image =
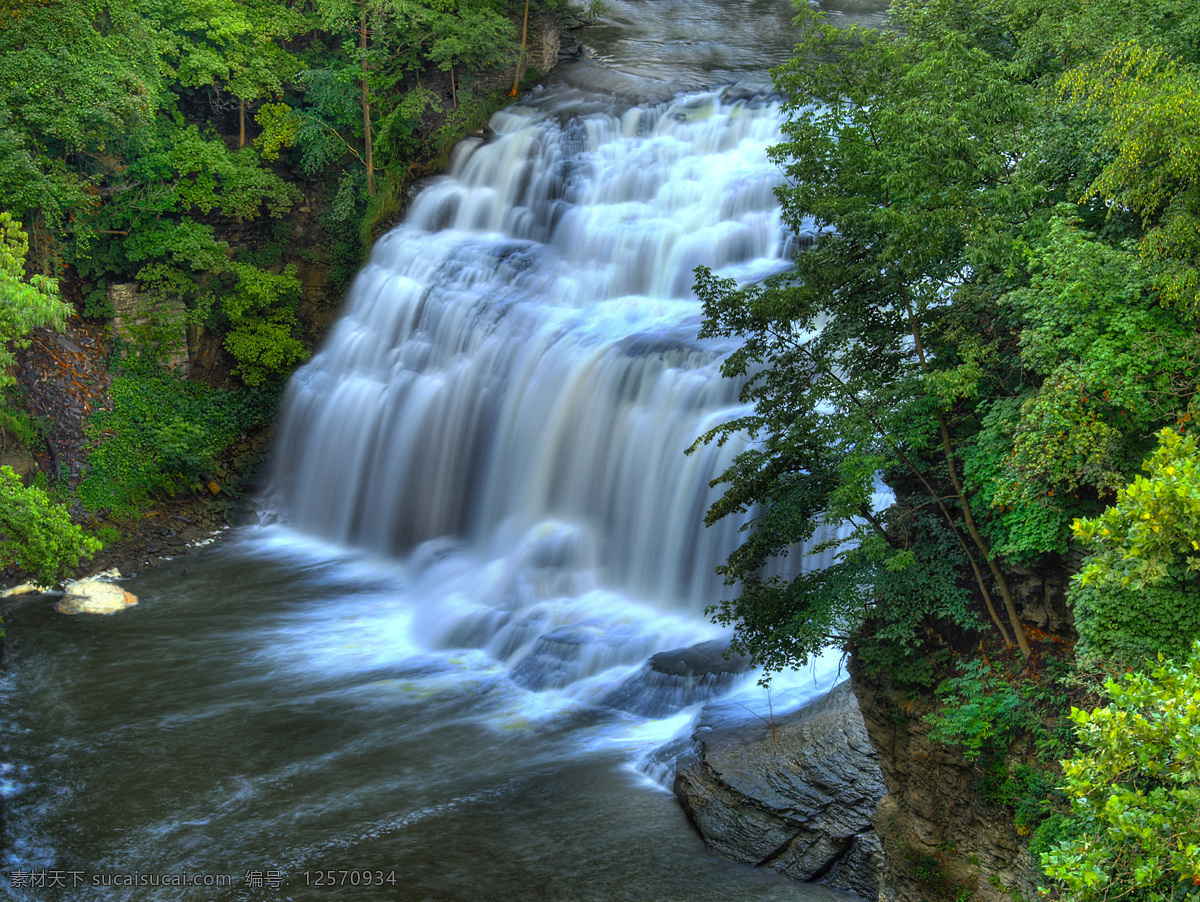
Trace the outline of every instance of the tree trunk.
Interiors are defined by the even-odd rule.
[[[516,97],[520,80],[521,66],[526,51],[529,4],[529,0],[525,0],[524,15],[521,47],[519,57],[517,61],[513,87],[510,93],[510,97]]]
[[[1023,658],[1028,659],[1031,653],[1026,634],[1009,587],[1003,573],[993,558],[990,547],[976,526],[971,506],[957,472],[953,442],[944,416],[939,411],[937,418],[941,440],[951,482],[960,503],[965,523],[972,541],[987,564],[1001,594],[1018,647]],[[910,331],[922,370],[928,373],[930,369],[924,350],[921,332],[911,299],[906,289],[904,294]],[[1000,624],[981,577],[976,567],[976,574],[989,611],[999,628]],[[1004,638],[1007,647],[1008,639],[1006,634]]]
[[[245,140],[245,117],[246,107],[244,99],[239,98],[238,102],[239,112],[239,140],[238,145],[239,151],[244,146]]]
[[[360,0],[360,42],[362,77],[361,81],[362,85],[361,103],[363,114],[364,136],[364,158],[367,174],[367,183],[368,193],[372,196],[376,194],[373,170],[373,161],[370,106],[369,97],[367,51],[367,15],[366,0]]]

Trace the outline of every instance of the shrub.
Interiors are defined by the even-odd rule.
[[[1180,664],[1161,659],[1149,672],[1134,672],[1105,684],[1111,703],[1089,713],[1072,709],[1079,748],[1074,756],[1062,762],[1066,780],[1065,791],[1072,801],[1073,835],[1042,854],[1044,873],[1062,883],[1065,898],[1079,902],[1104,899],[1165,900],[1200,897],[1200,731],[1200,646],[1197,642]]]
[[[1200,464],[1195,437],[1164,428],[1158,435],[1158,446],[1143,466],[1148,475],[1136,477],[1127,487],[1118,490],[1115,504],[1098,517],[1075,521],[1072,527],[1077,538],[1088,544],[1091,554],[1072,586],[1071,597],[1084,656],[1144,659],[1159,653],[1174,655],[1186,653],[1194,639],[1200,637],[1200,508]]]
[[[218,389],[174,375],[154,370],[132,370],[115,377],[111,385],[112,409],[94,413],[87,424],[90,444],[87,473],[79,488],[79,497],[90,510],[108,509],[116,516],[135,516],[154,495],[173,495],[199,487],[202,471],[213,467],[217,458],[240,435],[267,424],[275,408],[276,390],[268,387],[240,392]]]
[[[294,266],[289,265],[282,274],[276,275],[246,264],[234,263],[229,266],[236,278],[234,286],[224,297],[222,307],[230,325],[224,343],[236,362],[236,372],[246,385],[254,387],[285,377],[298,365],[308,358],[308,350],[298,336],[299,326],[297,311],[302,292],[302,287]]]
[[[53,585],[77,567],[81,559],[89,556],[100,549],[100,542],[84,533],[80,526],[73,524],[65,507],[54,503],[41,487],[25,487],[11,467],[0,467],[0,567],[14,564],[32,576],[35,582],[43,586]]]

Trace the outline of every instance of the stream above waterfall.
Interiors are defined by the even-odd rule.
[[[730,346],[696,339],[702,313],[690,289],[695,265],[747,281],[784,269],[799,243],[783,229],[772,191],[781,177],[766,157],[784,115],[762,70],[787,58],[789,5],[771,0],[733,3],[614,0],[602,23],[580,33],[588,52],[455,150],[450,172],[424,186],[406,221],[378,241],[324,347],[292,380],[280,418],[261,526],[240,529],[217,548],[123,582],[140,604],[112,617],[64,617],[37,600],[8,603],[10,668],[0,684],[0,787],[9,839],[3,882],[7,898],[93,900],[391,899],[406,900],[692,900],[845,898],[710,856],[646,758],[680,732],[712,691],[729,692],[753,719],[824,693],[839,674],[836,656],[779,680],[769,701],[749,673],[702,686],[663,685],[645,672],[650,655],[725,638],[703,613],[728,590],[713,570],[737,545],[742,520],[703,526],[714,480],[745,444],[687,450],[697,436],[743,409],[718,368]],[[877,23],[885,3],[845,0],[834,13]],[[821,566],[798,553],[788,566]]]

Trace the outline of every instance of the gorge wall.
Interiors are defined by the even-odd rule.
[[[885,688],[864,675],[862,666],[850,661],[851,684],[888,790],[871,819],[883,846],[885,858],[883,883],[888,887],[887,902],[931,902],[966,898],[983,902],[1009,902],[1035,899],[1041,872],[1016,828],[1010,809],[991,805],[981,798],[977,787],[978,771],[956,751],[929,737],[932,727],[924,719],[934,708],[932,701]]]

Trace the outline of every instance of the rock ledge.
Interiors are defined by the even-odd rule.
[[[879,898],[883,864],[882,845],[870,822],[885,789],[879,765],[848,682],[843,682],[824,697],[795,712],[758,727],[723,722],[720,713],[702,712],[693,735],[691,749],[677,763],[674,791],[710,849],[726,857],[757,866],[768,866],[800,881],[821,883],[873,901]]]

